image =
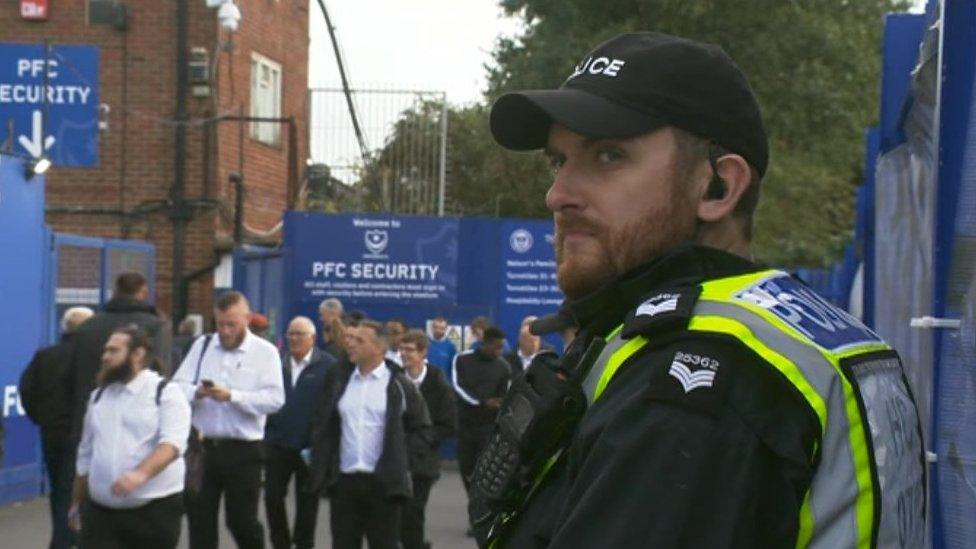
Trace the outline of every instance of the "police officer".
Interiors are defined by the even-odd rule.
[[[720,47],[647,31],[613,38],[584,56],[559,89],[502,95],[491,110],[491,131],[501,146],[516,150],[545,149],[555,176],[545,201],[554,213],[559,284],[568,297],[560,318],[571,318],[579,329],[563,360],[541,353],[512,387],[501,409],[492,441],[478,463],[473,481],[483,505],[480,523],[493,525],[489,543],[496,547],[615,548],[815,547],[819,548],[922,547],[924,538],[924,466],[920,424],[898,355],[866,327],[784,272],[762,267],[750,260],[751,222],[768,160],[767,140],[757,101],[742,73]]]

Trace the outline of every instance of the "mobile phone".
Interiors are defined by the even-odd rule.
[[[202,381],[201,379],[201,384],[203,387],[208,389],[213,388],[214,384],[212,380],[207,379],[203,379]]]

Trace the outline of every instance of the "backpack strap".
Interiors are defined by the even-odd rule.
[[[97,403],[100,399],[106,387],[102,386],[96,390],[93,400],[93,403]]]
[[[155,401],[157,406],[159,406],[161,401],[161,396],[163,391],[170,380],[170,378],[162,378],[157,385],[156,392]]]
[[[208,348],[214,334],[210,333],[205,335],[202,349],[198,357],[193,383],[194,387],[199,381],[200,373],[202,363],[205,353]]]

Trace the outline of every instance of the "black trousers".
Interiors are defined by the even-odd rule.
[[[74,475],[76,446],[70,442],[67,433],[56,432],[52,433],[42,430],[42,450],[50,487],[49,497],[52,526],[52,537],[48,549],[67,549],[75,544],[75,535],[68,526],[67,514],[71,503],[72,484]]]
[[[82,507],[80,545],[80,549],[170,549],[175,547],[179,541],[184,502],[182,492],[170,496],[154,500],[143,506],[131,509],[115,509],[102,506],[88,499]]]
[[[319,500],[318,495],[305,489],[310,483],[309,469],[300,457],[300,451],[286,448],[271,444],[265,444],[265,481],[264,498],[269,532],[272,546],[276,549],[292,549],[292,542],[295,548],[302,549],[313,547]],[[296,512],[293,533],[290,532],[285,501],[292,476],[295,476],[295,500]]]
[[[203,445],[205,454],[203,479],[199,494],[187,497],[190,538],[190,548],[195,549],[216,549],[218,545],[218,531],[217,524],[220,500],[223,494],[227,526],[240,549],[264,549],[264,534],[262,526],[258,519],[258,509],[263,459],[263,443],[259,441],[245,441],[225,439],[205,439]]]
[[[425,511],[431,488],[436,479],[413,477],[413,497],[405,501],[402,514],[401,541],[404,549],[424,549],[428,547],[425,537]]]
[[[332,533],[333,549],[361,549],[364,535],[370,549],[398,549],[399,545],[402,500],[383,497],[381,485],[372,474],[342,474],[338,480],[330,504],[330,520]]]

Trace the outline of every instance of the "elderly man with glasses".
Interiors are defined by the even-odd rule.
[[[311,422],[317,397],[321,394],[326,371],[335,361],[333,357],[315,347],[316,326],[308,317],[298,316],[290,322],[287,332],[288,350],[282,356],[282,369],[286,399],[284,406],[276,413],[268,417],[265,433],[266,452],[265,473],[265,505],[272,545],[277,549],[294,547],[301,548],[313,546],[319,497],[301,488],[308,485],[308,469],[301,456],[301,451],[310,445]],[[293,474],[296,480],[295,499],[296,516],[293,529],[289,529],[285,500]]]

